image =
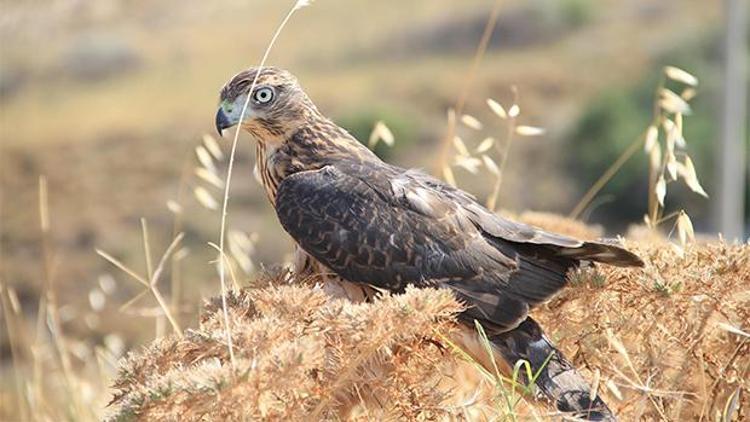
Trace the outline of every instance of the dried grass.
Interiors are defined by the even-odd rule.
[[[143,419],[147,420],[250,419],[299,420],[312,415],[327,419],[348,415],[368,419],[436,418],[451,413],[444,404],[449,392],[435,388],[449,361],[437,344],[437,335],[447,333],[453,328],[452,317],[460,308],[446,291],[413,289],[400,296],[384,296],[373,304],[356,304],[328,297],[322,290],[304,285],[273,285],[265,288],[228,292],[226,304],[236,351],[237,376],[233,376],[225,340],[221,298],[215,298],[207,303],[198,329],[186,331],[184,338],[174,336],[156,341],[143,351],[132,354],[123,363],[115,386],[120,392],[113,401],[111,420]]]
[[[602,266],[593,271],[586,271],[574,286],[565,290],[535,316],[550,333],[557,343],[579,367],[601,368],[603,380],[611,380],[623,396],[623,400],[610,399],[608,403],[623,420],[720,420],[728,399],[738,389],[743,391],[738,419],[748,418],[748,396],[750,385],[750,339],[726,330],[721,324],[746,330],[750,322],[750,245],[728,245],[722,241],[690,245],[684,252],[684,259],[665,239],[654,236],[652,230],[632,229],[630,239],[644,236],[640,241],[626,240],[626,246],[641,256],[647,264],[643,270],[635,270]],[[552,219],[553,226],[560,223]]]

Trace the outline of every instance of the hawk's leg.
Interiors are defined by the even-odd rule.
[[[553,402],[558,410],[579,419],[598,421],[616,421],[615,417],[600,396],[591,396],[592,389],[584,378],[576,369],[549,340],[535,321],[529,317],[516,328],[508,332],[489,337],[493,346],[508,363],[514,363],[522,359],[529,362],[533,373],[538,375],[535,384],[539,388],[540,396]]]

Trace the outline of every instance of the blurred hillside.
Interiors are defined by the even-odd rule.
[[[194,149],[205,133],[211,133],[219,89],[232,74],[257,62],[287,6],[279,1],[73,0],[15,2],[2,0],[0,22],[0,180],[0,278],[15,288],[25,311],[32,316],[43,283],[38,215],[38,177],[43,174],[49,182],[52,243],[56,252],[53,270],[67,333],[95,344],[103,343],[106,333],[117,332],[129,346],[153,337],[151,319],[116,311],[138,291],[93,252],[96,247],[106,250],[134,268],[144,268],[139,218],[147,218],[155,250],[162,251],[171,240],[173,217],[165,203],[172,199],[182,204],[182,225],[190,258],[183,261],[185,315],[195,315],[198,299],[216,293],[214,252],[206,243],[217,239],[219,215],[200,206],[189,192],[196,186]],[[569,212],[585,190],[646,125],[651,111],[647,97],[663,64],[675,64],[694,72],[702,82],[695,103],[695,118],[686,122],[686,138],[707,191],[712,192],[712,146],[717,138],[720,3],[695,0],[509,0],[503,3],[499,20],[465,110],[483,121],[488,134],[497,129],[484,101],[489,97],[509,105],[512,85],[517,85],[525,123],[547,128],[546,135],[514,144],[500,198],[503,209]],[[343,0],[319,0],[294,17],[272,52],[269,63],[292,70],[322,111],[365,140],[376,120],[384,120],[394,132],[397,146],[384,152],[390,160],[407,166],[432,168],[446,124],[445,111],[456,102],[492,4],[487,1],[434,0],[422,2]],[[263,267],[277,265],[291,248],[251,174],[254,148],[243,134],[230,206],[230,226],[256,234],[264,246],[252,258]],[[586,215],[619,231],[645,212],[645,159],[639,156],[603,196],[604,203]],[[458,172],[459,184],[483,196],[491,189],[481,178]],[[697,229],[708,229],[708,201],[691,198]],[[107,293],[104,304],[92,304],[92,292]],[[0,337],[2,357],[9,357],[9,345]]]

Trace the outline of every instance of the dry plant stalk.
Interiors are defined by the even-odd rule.
[[[662,72],[662,76],[654,92],[652,121],[645,131],[632,143],[591,187],[571,212],[570,217],[576,219],[591,202],[595,196],[634,154],[642,143],[649,158],[649,178],[648,213],[643,217],[647,226],[653,228],[676,217],[670,236],[675,229],[678,233],[679,245],[672,245],[681,255],[690,240],[694,240],[692,225],[687,214],[683,209],[664,216],[664,203],[668,184],[681,179],[694,192],[707,198],[708,196],[699,181],[692,161],[685,149],[687,144],[683,134],[683,119],[692,112],[689,103],[695,96],[698,79],[686,71],[673,66],[665,66]],[[668,81],[678,84],[682,88],[679,94],[666,87]],[[683,158],[681,163],[677,157]]]
[[[219,241],[219,252],[220,256],[218,261],[220,284],[221,282],[222,301],[226,297],[227,293],[225,278],[225,261],[223,257],[225,254],[225,239],[227,210],[228,204],[232,173],[238,140],[242,125],[241,122],[237,126],[230,151],[227,170],[226,174],[220,226]],[[279,25],[271,39],[257,67],[257,72],[250,86],[249,93],[254,91],[257,81],[273,46],[276,40],[287,23],[296,11],[310,4],[311,0],[297,0]],[[225,330],[226,340],[233,368],[235,361],[230,328]],[[249,105],[251,95],[248,95],[240,113],[240,119],[244,119],[245,114]],[[224,307],[224,320],[226,324],[230,324],[226,308],[226,303],[223,303]]]
[[[654,119],[646,132],[644,149],[649,156],[649,211],[644,220],[648,226],[654,228],[672,218],[677,217],[668,238],[676,229],[679,243],[671,245],[680,255],[684,255],[684,250],[690,241],[694,241],[693,227],[689,217],[683,209],[663,216],[668,183],[682,179],[688,188],[698,194],[707,198],[707,194],[699,182],[692,160],[685,149],[687,144],[683,134],[683,121],[685,116],[691,113],[689,102],[696,94],[697,79],[686,71],[672,66],[666,66],[663,71],[664,76],[654,96]],[[672,80],[682,85],[683,89],[679,95],[666,87],[666,80]],[[677,157],[683,158],[681,163]]]
[[[495,137],[488,136],[479,141],[474,148],[469,148],[464,140],[458,135],[453,136],[452,146],[454,155],[450,164],[445,164],[442,170],[445,180],[453,186],[457,186],[453,167],[462,168],[472,174],[478,174],[481,168],[485,169],[493,180],[492,190],[485,203],[486,207],[493,211],[497,210],[497,204],[511,146],[515,136],[527,137],[538,136],[545,133],[544,129],[532,126],[518,124],[518,118],[520,114],[520,108],[518,104],[518,89],[512,85],[513,101],[507,112],[499,102],[492,99],[487,99],[487,104],[490,109],[505,125],[504,143],[498,142]],[[470,114],[464,114],[457,119],[455,111],[452,109],[448,111],[449,126],[454,125],[458,119],[466,127],[477,133],[486,127],[480,120]],[[497,162],[498,156],[500,161],[499,166]]]
[[[577,350],[576,363],[601,368],[603,383],[617,400],[607,402],[623,420],[732,420],[719,417],[737,389],[744,390],[745,396],[737,406],[740,421],[747,417],[750,370],[750,340],[738,332],[746,332],[750,314],[750,293],[746,281],[750,279],[750,245],[728,245],[722,242],[694,245],[681,255],[663,238],[656,238],[645,229],[643,242],[628,241],[627,246],[646,261],[646,268],[639,272],[607,267],[583,273],[573,287],[565,290],[548,305],[549,311],[537,316],[559,339],[559,347]]]
[[[15,291],[8,287],[0,279],[0,304],[7,334],[7,339],[9,346],[14,373],[16,393],[16,403],[21,419],[26,420],[30,420],[29,416],[32,412],[26,398],[27,382],[24,381],[23,373],[21,369],[21,352],[20,326],[22,323],[20,315],[22,310]]]
[[[487,49],[491,36],[494,31],[500,11],[501,1],[496,0],[487,22],[484,28],[482,36],[477,47],[469,70],[463,86],[455,105],[449,112],[449,118],[446,133],[440,145],[440,153],[437,163],[437,172],[443,175],[444,179],[450,184],[455,185],[455,180],[451,171],[450,158],[451,143],[455,135],[456,127],[456,123],[455,118],[451,119],[451,113],[458,114],[462,114],[467,99],[478,69]]]
[[[174,252],[185,234],[179,233],[172,241],[163,254],[155,270],[151,273],[149,253],[150,249],[148,246],[144,246],[144,252],[146,256],[147,270],[147,274],[145,277],[139,274],[111,255],[104,251],[99,249],[96,250],[97,254],[128,275],[146,288],[120,308],[121,311],[130,306],[148,293],[151,293],[161,309],[162,313],[157,318],[161,315],[166,316],[171,325],[173,330],[178,336],[182,336],[182,331],[169,306],[164,299],[158,288],[158,282],[167,260]],[[143,240],[145,245],[148,245],[148,240],[145,220],[143,220]]]
[[[226,185],[219,174],[219,167],[225,159],[224,152],[214,137],[208,134],[204,134],[201,144],[195,148],[198,165],[192,170],[195,177],[195,185],[193,189],[193,195],[200,205],[210,211],[215,211],[219,210],[219,204],[211,192],[217,190],[223,191]],[[247,233],[238,229],[226,228],[228,253],[221,251],[219,247],[209,243],[210,246],[217,250],[217,258],[215,262],[218,270],[220,257],[224,256],[224,264],[232,276],[233,288],[238,289],[239,283],[235,274],[241,271],[244,276],[248,277],[253,275],[256,269],[253,260],[258,239],[258,233]],[[175,213],[176,217],[182,212],[182,206],[174,201],[168,201],[167,207]]]
[[[65,384],[65,389],[71,404],[71,408],[78,414],[86,414],[84,407],[78,394],[79,390],[79,381],[73,369],[67,341],[63,333],[54,281],[53,266],[53,257],[49,208],[48,187],[46,177],[40,175],[39,182],[39,210],[44,276],[44,297],[40,300],[39,321],[46,315],[46,323],[54,348],[57,353]],[[42,338],[39,334],[37,339]]]
[[[55,284],[55,269],[58,262],[52,232],[47,179],[42,175],[39,179],[38,204],[43,287],[38,304],[36,316],[36,325],[29,330],[24,316],[28,310],[24,310],[15,290],[0,280],[0,303],[13,361],[13,370],[17,392],[11,415],[26,420],[53,420],[63,415],[73,415],[78,420],[95,420],[104,395],[92,394],[93,391],[107,391],[103,368],[96,368],[85,359],[91,351],[89,347],[72,337],[67,336],[63,329],[65,320],[63,309],[58,302]],[[88,375],[95,371],[99,376],[99,380],[92,380]],[[7,415],[7,409],[0,407],[0,411]]]

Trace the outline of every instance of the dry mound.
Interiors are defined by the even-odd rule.
[[[450,392],[434,387],[441,381],[443,370],[451,365],[436,340],[453,328],[452,317],[460,307],[446,291],[412,289],[399,296],[385,296],[371,304],[356,304],[328,297],[322,290],[303,285],[286,285],[234,292],[227,297],[228,315],[235,352],[235,371],[228,353],[220,298],[208,303],[198,329],[188,331],[183,338],[172,337],[157,341],[145,350],[129,357],[123,364],[115,386],[120,392],[113,401],[112,420],[255,420],[261,418],[274,420],[333,419],[358,415],[366,419],[434,419],[451,412],[442,406]]]
[[[600,388],[611,406],[623,420],[665,420],[674,421],[706,419],[717,420],[717,414],[723,414],[729,401],[738,400],[743,406],[740,421],[750,417],[748,394],[750,387],[750,284],[750,245],[732,246],[718,242],[693,246],[686,251],[683,259],[665,242],[645,243],[628,242],[628,247],[645,259],[646,268],[637,271],[603,266],[573,278],[574,287],[564,291],[535,315],[556,342],[578,366],[600,371],[602,383]]]
[[[505,382],[499,384],[464,361],[446,340],[459,307],[445,291],[411,290],[400,296],[384,296],[370,304],[354,304],[328,297],[319,289],[303,284],[291,285],[280,275],[267,287],[245,289],[227,296],[228,314],[235,351],[234,371],[227,349],[220,298],[207,302],[200,326],[182,336],[159,340],[144,350],[130,355],[122,364],[115,388],[119,391],[109,409],[114,420],[148,419],[183,420],[297,419],[430,420],[460,419],[483,420],[499,415],[549,417],[548,409],[521,403]],[[573,274],[570,288],[533,313],[552,339],[585,374],[622,420],[713,420],[729,412],[737,420],[748,420],[750,361],[750,246],[718,242],[694,245],[681,258],[665,241],[643,241],[626,244],[646,260],[645,269],[631,270],[603,266]]]

